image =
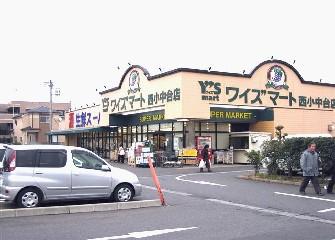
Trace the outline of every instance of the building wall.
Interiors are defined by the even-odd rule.
[[[334,99],[335,87],[321,86],[313,84],[302,83],[296,74],[290,69],[284,65],[276,64],[266,64],[258,69],[251,78],[214,75],[201,73],[183,73],[182,77],[183,85],[183,110],[185,110],[184,117],[205,117],[198,112],[208,112],[210,105],[223,105],[227,104],[230,105],[243,106],[266,107],[276,108],[280,107],[289,108],[293,110],[297,108],[314,109],[321,110],[315,104],[311,107],[299,107],[299,96],[305,96],[315,98],[319,97],[323,98]],[[287,76],[287,84],[290,88],[288,90],[282,89],[278,90],[271,88],[267,89],[265,85],[267,82],[267,70],[274,65],[279,65],[284,69]],[[201,100],[201,89],[199,81],[210,81],[221,84],[221,92],[219,95],[219,101],[213,100]],[[280,94],[276,100],[276,106],[270,98],[275,96],[268,93],[260,95],[262,103],[258,101],[251,103],[257,94],[251,91],[252,89],[278,92]],[[233,101],[228,102],[233,96],[235,92],[231,91],[226,95],[227,87],[233,87],[239,89],[237,98]],[[280,99],[279,96],[288,96],[291,92],[296,101],[290,107],[288,99]],[[244,102],[245,98],[240,95],[249,89],[247,103]],[[215,90],[212,88],[208,88],[209,91]],[[209,118],[209,113],[206,117]]]
[[[250,131],[257,132],[267,132],[272,134],[272,137],[274,137],[275,129],[274,121],[261,121],[254,123],[250,124]]]
[[[50,128],[49,129],[49,124],[47,123],[40,123],[40,128],[38,129],[40,129],[38,133],[38,143],[45,144],[46,144],[50,141],[48,141],[48,136],[46,135]]]
[[[22,144],[29,144],[30,142],[30,138],[28,135],[30,134],[29,130],[22,130],[24,131],[20,130],[26,128],[31,128],[36,129],[37,133],[33,133],[34,137],[33,136],[35,144],[36,143],[45,144],[49,143],[47,134],[50,130],[49,123],[41,123],[40,120],[40,114],[38,113],[28,113],[30,114],[25,114],[20,117],[15,119],[16,124],[14,124],[14,134],[16,141]],[[54,130],[58,130],[60,126],[60,124],[64,124],[64,120],[59,121],[61,120],[58,114],[54,113],[53,116],[53,128]],[[64,136],[63,138],[59,138],[60,141],[65,142]]]
[[[182,117],[182,112],[181,103],[182,99],[179,101],[171,101],[167,103],[167,101],[157,101],[157,104],[149,105],[148,100],[148,95],[152,94],[156,96],[156,93],[160,95],[163,91],[166,92],[170,90],[173,91],[178,88],[182,89],[181,74],[176,74],[149,81],[142,70],[138,68],[134,68],[133,70],[127,73],[122,84],[121,88],[112,92],[109,92],[102,95],[102,99],[108,99],[110,104],[110,105],[107,111],[103,112],[101,126],[109,126],[109,114],[118,113],[129,112],[142,109],[147,109],[150,107],[158,107],[162,106],[165,107],[165,118],[177,118]],[[140,92],[136,92],[135,94],[129,93],[129,80],[130,74],[134,71],[138,71],[140,80],[139,82]],[[142,102],[142,107],[139,101],[134,101],[131,105],[129,98],[134,96],[137,100],[141,95],[146,102]],[[120,108],[113,111],[113,107],[111,102],[115,100],[119,104]],[[124,104],[124,98],[127,98],[125,107],[121,108]],[[104,109],[104,105],[102,102],[102,109]],[[130,106],[133,105],[133,108]]]
[[[274,111],[275,118],[274,125],[276,126],[280,125],[284,126],[283,132],[290,134],[330,134],[335,137],[335,133],[333,130],[332,132],[328,131],[328,124],[331,124],[331,122],[335,122],[335,113],[332,111],[325,111],[311,110],[297,109],[293,110],[289,109],[279,109],[279,108]]]
[[[137,67],[131,68],[126,72],[119,88],[109,92],[102,93],[101,112],[101,121],[99,126],[109,126],[109,114],[122,114],[127,113],[131,114],[140,111],[150,111],[150,107],[165,109],[165,119],[176,119],[205,120],[210,119],[210,107],[216,107],[224,108],[228,106],[247,108],[245,107],[270,108],[274,109],[274,121],[262,121],[250,124],[250,131],[269,132],[274,136],[274,127],[280,124],[286,127],[284,131],[290,134],[307,133],[316,133],[329,134],[328,125],[335,121],[335,107],[318,106],[314,103],[303,106],[300,100],[305,97],[307,99],[332,100],[335,104],[334,86],[304,82],[294,69],[287,64],[274,61],[261,64],[252,75],[227,74],[199,71],[194,72],[186,71],[178,71],[168,75],[157,76],[152,79],[147,77],[141,68]],[[148,104],[148,95],[158,93],[179,88],[181,92],[181,101],[162,102],[152,105]],[[269,70],[276,65],[282,68],[286,77],[286,88],[275,88],[267,86]],[[134,94],[130,92],[129,79],[133,71],[138,71],[140,80],[139,84],[140,90]],[[132,97],[138,99],[141,95],[144,99],[142,107],[138,101],[131,102]],[[211,84],[206,87],[205,92],[202,84],[206,82]],[[85,111],[89,109],[78,110],[75,114]],[[68,114],[66,120],[66,129],[69,121]],[[106,100],[109,105],[106,109]],[[216,83],[220,89],[215,87]],[[204,98],[209,96],[214,98]]]
[[[65,145],[72,146],[77,146],[77,136],[75,135],[68,135],[66,138]]]

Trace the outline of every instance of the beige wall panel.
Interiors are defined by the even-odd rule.
[[[199,108],[205,109],[208,104],[221,104],[244,105],[256,106],[277,107],[285,107],[296,108],[299,107],[299,96],[303,96],[316,98],[318,97],[331,99],[335,99],[335,88],[328,86],[321,86],[313,84],[302,84],[297,75],[289,68],[284,65],[275,63],[270,63],[262,66],[257,70],[251,78],[243,77],[237,77],[223,76],[199,73],[183,73],[183,83],[186,87],[183,88],[184,92],[183,93],[189,101],[183,101],[183,108],[194,110],[196,105],[197,109],[193,113],[199,112]],[[262,105],[258,102],[251,104],[251,100],[255,98],[255,93],[249,92],[248,97],[248,104],[244,103],[244,98],[238,98],[233,102],[228,102],[228,98],[232,98],[233,92],[226,96],[226,87],[239,87],[239,94],[241,94],[247,89],[254,89],[280,92],[280,96],[288,96],[290,91],[297,102],[290,107],[288,99],[277,99],[277,105],[273,104],[268,93],[262,97],[261,95]],[[273,65],[280,65],[285,71],[287,78],[287,84],[289,87],[288,91],[284,89],[278,90],[271,88],[267,89],[265,85],[267,82],[267,72]],[[205,101],[201,100],[201,89],[198,81],[212,81],[221,83],[222,92],[221,92],[219,101]],[[318,107],[314,105],[313,107],[307,107],[307,109],[315,109]]]
[[[320,134],[318,133],[327,134],[332,134],[334,137],[334,132],[328,132],[328,126],[331,122],[335,120],[335,115],[333,111],[324,111],[297,109],[291,110],[293,109],[274,109],[275,122],[275,126],[280,125],[284,126],[283,132],[290,134]]]
[[[103,126],[109,126],[109,114],[116,113],[129,112],[137,110],[146,109],[150,107],[157,107],[166,106],[166,114],[169,118],[174,116],[179,117],[182,110],[182,108],[177,104],[181,105],[182,100],[184,96],[183,93],[181,81],[181,74],[179,73],[174,74],[164,77],[158,79],[154,79],[149,81],[141,69],[135,68],[128,72],[122,84],[121,89],[116,90],[108,93],[102,94],[102,98],[109,98],[109,103],[113,100],[117,100],[124,97],[131,96],[135,96],[137,99],[141,94],[145,101],[142,104],[142,108],[138,102],[133,102],[133,109],[128,102],[125,109],[116,109],[113,111],[110,105],[107,112],[103,112],[102,117],[102,122]],[[148,106],[148,95],[158,93],[165,92],[169,90],[173,91],[177,88],[181,89],[181,100],[177,101],[167,102],[162,103],[161,101],[156,104]],[[133,70],[138,71],[140,78],[139,84],[140,88],[140,92],[136,92],[135,94],[131,93],[128,94],[129,88],[129,77]]]
[[[258,122],[250,124],[250,131],[257,132],[267,132],[272,133],[272,137],[274,137],[275,128],[274,123],[274,121],[262,121]]]

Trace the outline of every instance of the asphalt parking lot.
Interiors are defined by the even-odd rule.
[[[286,185],[249,181],[237,178],[237,176],[251,173],[250,166],[220,166],[214,167],[212,173],[199,173],[197,168],[193,167],[163,169],[157,168],[159,178],[164,194],[167,206],[158,208],[136,209],[114,212],[85,213],[69,215],[46,216],[19,218],[11,219],[21,227],[19,228],[14,227],[15,235],[2,233],[3,239],[9,239],[9,235],[17,239],[23,239],[27,236],[37,239],[63,239],[114,239],[135,238],[139,236],[143,236],[149,239],[271,239],[335,239],[335,198],[332,194],[319,197],[314,194],[312,188],[308,188],[306,196],[299,195],[297,186]],[[131,168],[130,166],[114,164],[119,167],[129,169],[138,175],[143,186],[143,194],[140,199],[153,199],[158,197],[148,168]],[[44,231],[54,235],[38,234],[29,228],[38,222],[45,222]],[[0,227],[6,227],[8,223],[0,219]]]

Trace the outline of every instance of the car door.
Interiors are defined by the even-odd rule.
[[[37,155],[37,163],[34,172],[34,176],[35,180],[40,187],[44,192],[47,199],[65,199],[71,197],[71,169],[67,160],[67,151],[62,149],[47,149],[43,150],[38,150]]]
[[[109,168],[106,163],[93,153],[87,151],[81,150],[72,150],[72,197],[77,198],[94,198],[109,197],[111,193],[111,188],[112,182],[111,173]]]

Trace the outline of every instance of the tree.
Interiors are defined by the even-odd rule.
[[[279,125],[275,127],[276,131],[275,134],[277,138],[279,141],[283,141],[288,134],[286,133],[282,133],[282,131],[284,128],[284,126],[280,125]]]

